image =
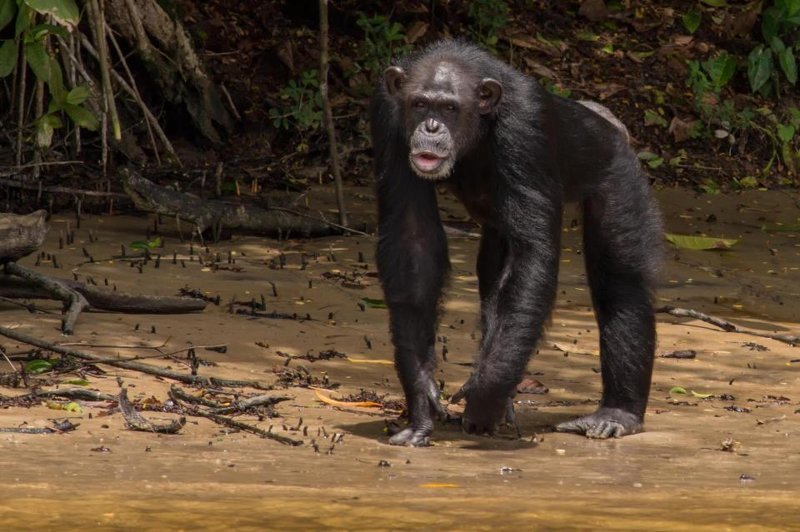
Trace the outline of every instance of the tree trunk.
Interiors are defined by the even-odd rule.
[[[195,52],[190,36],[180,22],[172,19],[156,0],[105,0],[105,15],[108,22],[127,41],[136,48],[139,57],[162,92],[165,99],[174,104],[184,105],[195,126],[204,137],[215,143],[221,143],[224,136],[232,131],[234,122],[224,105],[215,86],[208,77],[201,60]]]
[[[15,261],[32,253],[38,249],[44,240],[48,228],[45,220],[47,212],[43,209],[27,215],[18,215],[7,213],[0,213],[0,264]]]

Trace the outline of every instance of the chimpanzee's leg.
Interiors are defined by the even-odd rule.
[[[471,377],[452,398],[453,403],[465,397],[466,405],[462,422],[466,432],[491,435],[502,421],[513,421],[513,412],[510,405],[529,358],[543,330],[544,323],[551,311],[555,297],[558,267],[559,240],[561,227],[561,205],[559,196],[554,197],[532,187],[521,187],[512,194],[504,193],[503,230],[485,235],[481,245],[480,277],[482,320],[484,331],[479,354]]]
[[[490,300],[505,264],[508,250],[506,241],[498,231],[490,226],[483,226],[477,262],[477,270],[481,308],[481,321],[482,331],[485,335],[487,325],[486,320],[490,317],[491,313],[489,309],[491,305]]]
[[[641,431],[651,382],[656,336],[654,311],[652,305],[654,276],[660,256],[662,234],[659,215],[651,199],[645,178],[631,180],[630,176],[610,186],[606,193],[587,199],[584,204],[584,242],[586,267],[597,321],[600,331],[600,348],[603,394],[599,409],[591,415],[560,424],[557,430],[582,433],[591,438],[619,437]]]
[[[409,426],[389,439],[391,444],[416,446],[427,445],[433,429],[434,415],[445,415],[439,400],[439,391],[434,378],[435,362],[434,346],[440,296],[449,268],[447,241],[439,218],[434,188],[432,184],[410,175],[407,170],[396,169],[378,183],[379,208],[379,238],[377,260],[379,273],[390,315],[390,329],[395,352],[395,363],[406,397]]]

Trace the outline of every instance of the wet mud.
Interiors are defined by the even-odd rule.
[[[241,236],[206,246],[181,242],[173,222],[162,220],[163,257],[157,269],[152,261],[140,269],[119,258],[120,246],[144,240],[153,216],[85,216],[73,244],[59,250],[58,238],[75,219],[56,215],[43,251],[56,255],[61,268],[31,256],[22,263],[52,276],[106,281],[125,292],[171,295],[187,287],[221,299],[199,314],[164,316],[84,313],[72,338],[59,334],[60,303],[36,301],[42,315],[0,301],[0,324],[43,339],[109,357],[151,356],[195,345],[197,356],[216,365],[199,365],[198,374],[277,383],[284,370],[297,370],[335,388],[321,392],[294,383],[269,393],[292,397],[274,406],[279,417],[240,416],[235,419],[305,442],[294,448],[192,416],[177,435],[128,431],[120,413],[101,402],[78,401],[83,412],[55,411],[46,404],[0,408],[0,428],[51,426],[54,419],[68,418],[80,427],[66,434],[0,433],[0,471],[3,481],[0,528],[10,530],[63,526],[96,529],[397,529],[420,528],[486,529],[769,530],[797,528],[800,512],[800,349],[775,340],[727,332],[701,321],[658,315],[659,344],[645,433],[603,442],[551,431],[554,424],[594,410],[600,393],[597,335],[580,253],[580,223],[570,211],[565,220],[558,303],[545,338],[529,365],[530,378],[542,384],[515,398],[521,439],[509,429],[494,438],[467,436],[455,425],[438,424],[431,448],[400,448],[387,445],[386,422],[396,419],[401,392],[392,364],[386,310],[374,301],[383,297],[374,274],[374,238],[355,236],[306,241]],[[726,252],[669,248],[657,303],[695,309],[764,332],[800,333],[800,231],[796,199],[779,192],[748,192],[740,195],[698,196],[678,189],[659,192],[668,232],[739,239]],[[468,378],[479,335],[475,237],[450,235],[452,278],[444,305],[437,347],[440,379],[449,395]],[[165,403],[172,382],[103,365],[104,374],[88,374],[88,388],[116,395],[121,379],[134,402]],[[267,310],[298,320],[230,313],[230,301],[262,301]],[[344,402],[364,389],[390,407],[336,406],[320,400],[320,395]],[[0,344],[17,366],[31,346],[2,337]],[[178,355],[145,362],[190,372],[188,360]],[[465,217],[450,200],[441,204],[446,221]],[[0,396],[7,400],[31,390],[0,385]],[[50,390],[77,377],[67,373],[51,377]],[[163,423],[177,416],[149,410],[142,415]],[[318,354],[332,350],[346,356],[321,359]],[[201,347],[225,344],[225,353]]]

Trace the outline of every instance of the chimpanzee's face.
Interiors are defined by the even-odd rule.
[[[398,67],[390,67],[384,74],[388,92],[397,98],[402,107],[409,147],[409,165],[417,175],[427,180],[440,180],[449,177],[457,160],[473,147],[479,136],[481,115],[491,114],[499,102],[502,92],[500,84],[491,78],[479,79],[462,68],[448,61],[429,61],[414,64],[408,73]]]

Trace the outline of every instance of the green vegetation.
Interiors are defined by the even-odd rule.
[[[4,40],[0,46],[0,78],[8,77],[21,70],[23,60],[35,77],[47,90],[47,94],[41,93],[37,96],[37,112],[33,124],[35,128],[35,145],[44,149],[52,144],[54,130],[63,127],[63,117],[67,117],[77,126],[95,131],[99,125],[97,117],[84,106],[90,95],[89,87],[83,83],[67,88],[64,79],[64,68],[53,50],[55,40],[69,40],[69,32],[64,28],[74,28],[79,23],[79,9],[73,0],[0,0],[0,31],[14,22],[14,38]],[[19,84],[13,88],[21,93]],[[24,95],[18,94],[15,100]]]

